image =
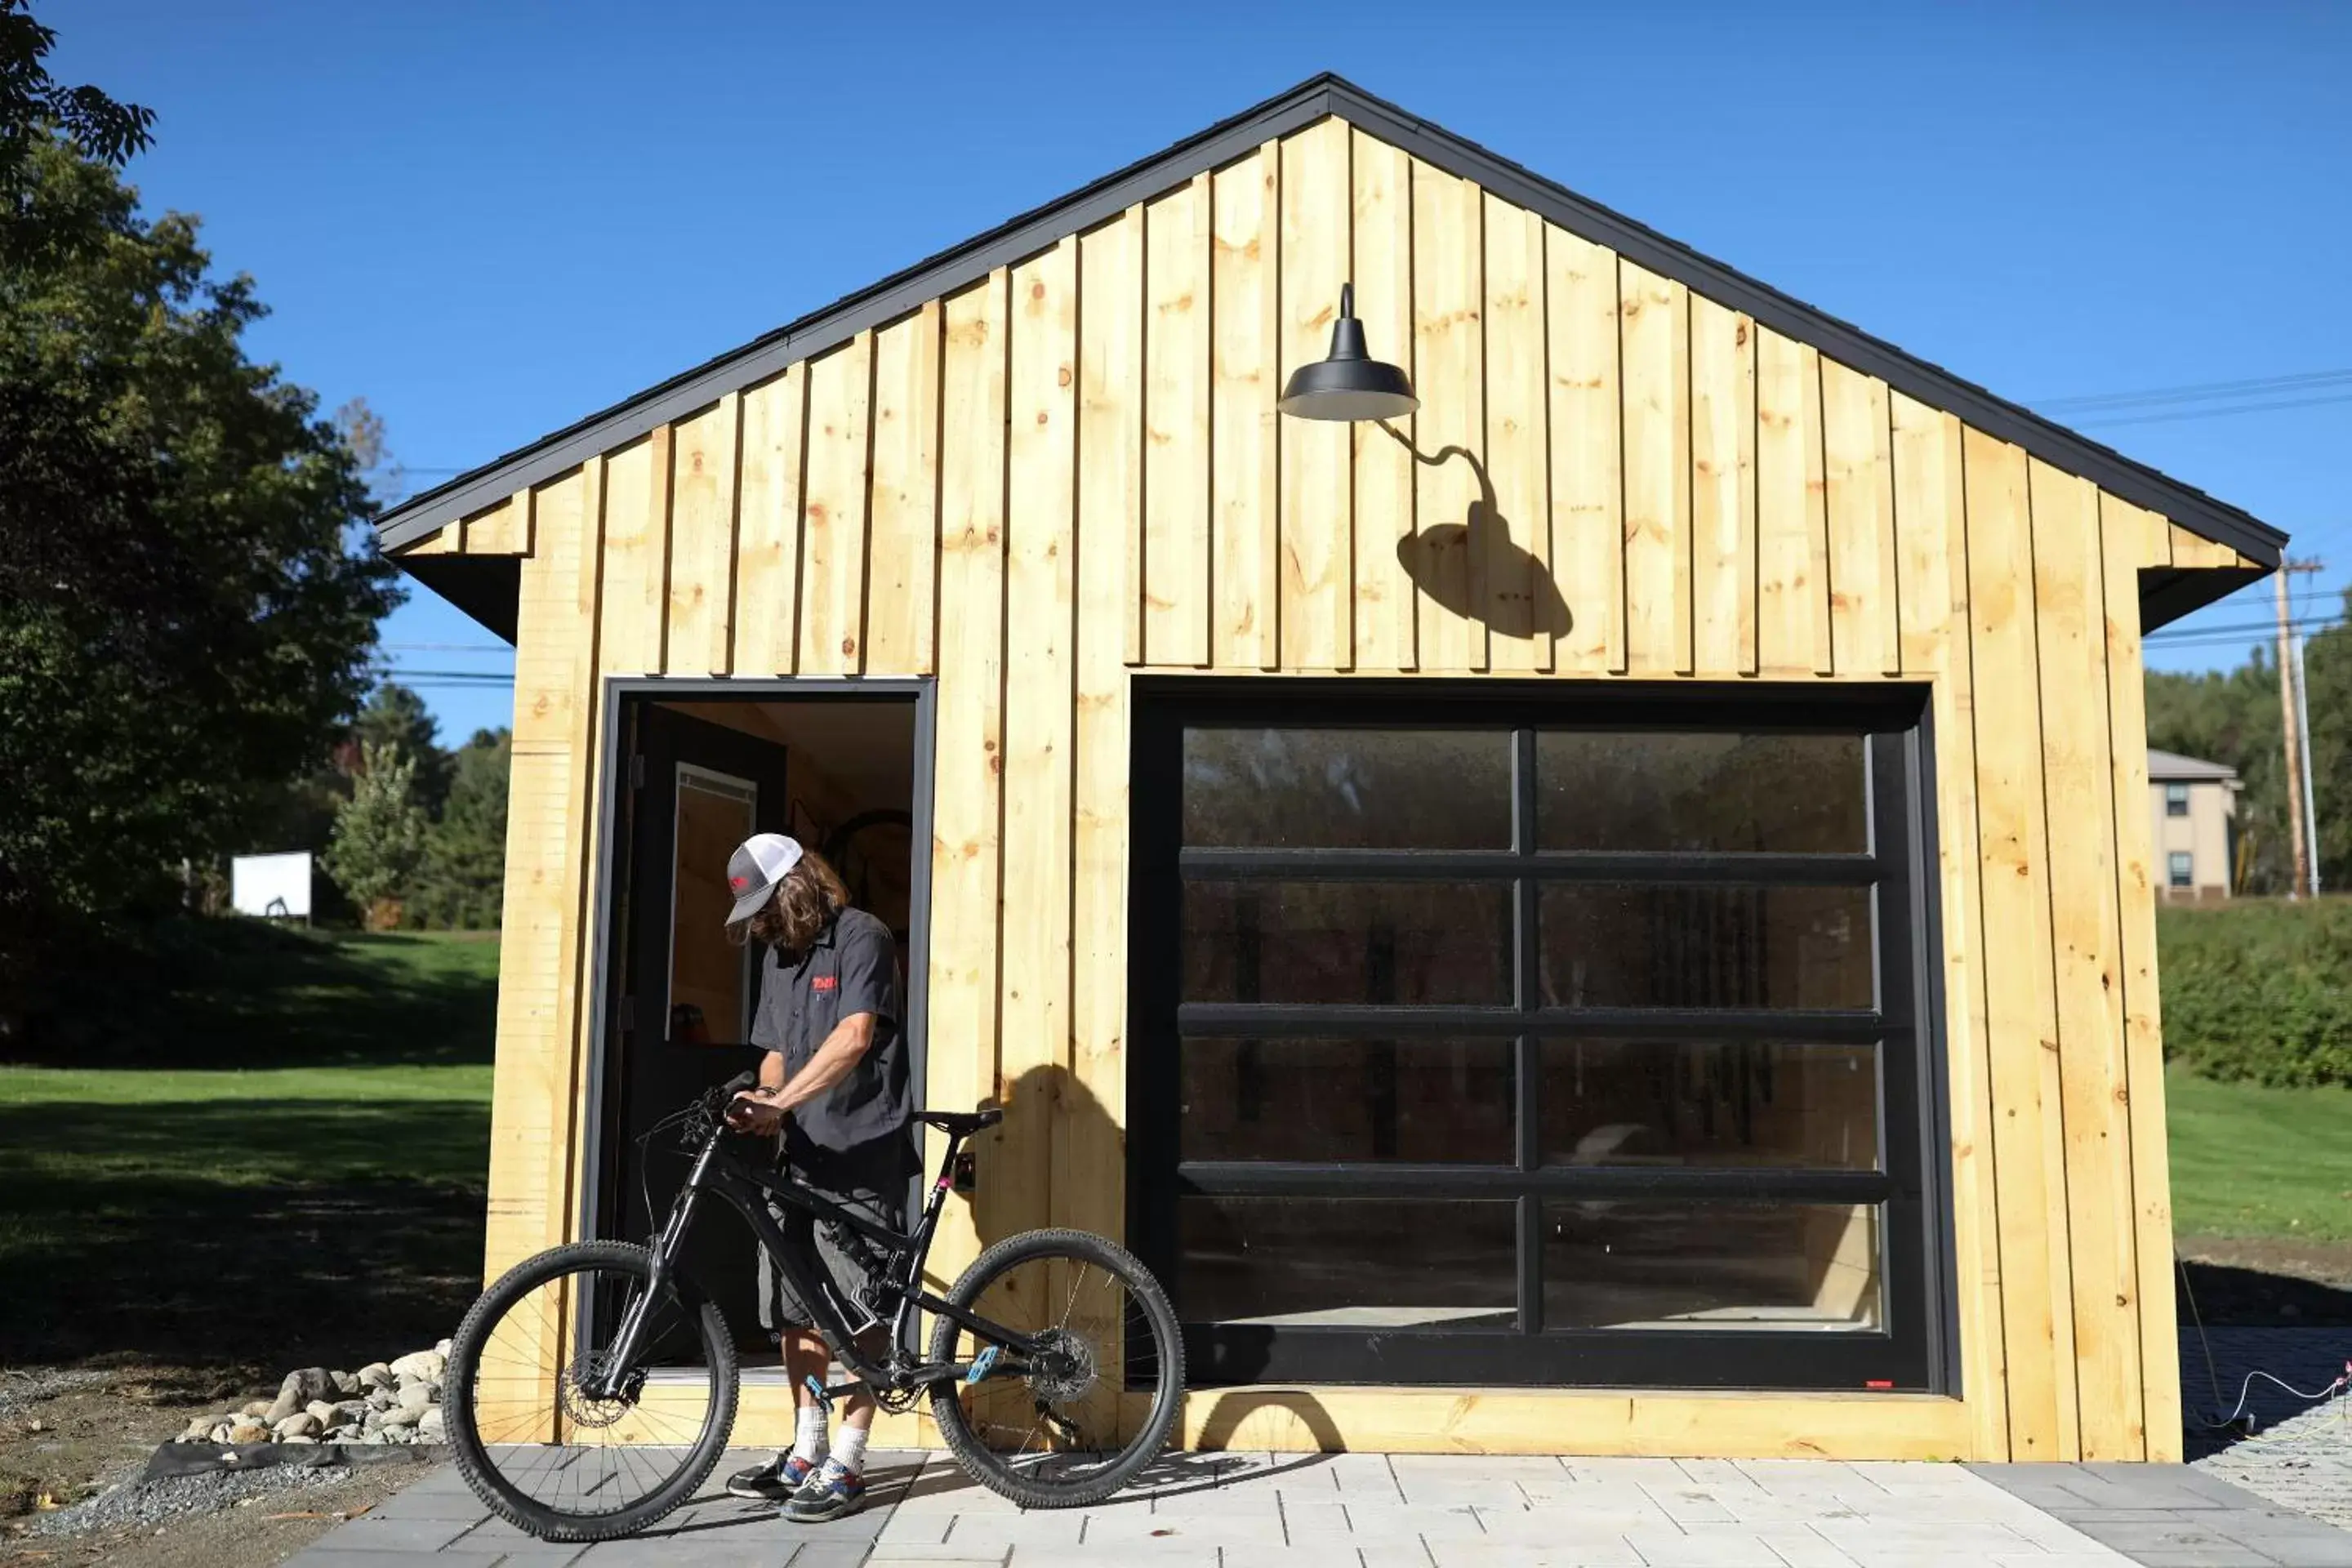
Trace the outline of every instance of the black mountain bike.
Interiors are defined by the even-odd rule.
[[[707,1195],[738,1210],[812,1315],[834,1358],[887,1409],[902,1413],[926,1398],[950,1452],[975,1480],[1027,1508],[1084,1507],[1114,1493],[1163,1449],[1177,1417],[1184,1382],[1181,1338],[1168,1298],[1148,1270],[1125,1250],[1090,1233],[1038,1229],[991,1245],[941,1298],[923,1289],[923,1267],[965,1141],[1002,1119],[1002,1110],[916,1113],[948,1136],[947,1156],[914,1232],[903,1235],[840,1207],[793,1177],[739,1154],[722,1116],[749,1073],[666,1120],[656,1131],[678,1127],[693,1164],[651,1246],[593,1240],[551,1248],[513,1268],[474,1304],[455,1336],[444,1379],[446,1435],[461,1474],[488,1508],[524,1531],[550,1542],[603,1542],[641,1530],[691,1498],[726,1448],[739,1396],[735,1339],[722,1315],[677,1264],[681,1245]],[[770,1197],[812,1213],[874,1282],[856,1295],[840,1289],[814,1245],[788,1238],[768,1210]],[[927,1356],[911,1353],[919,1311],[934,1315]],[[854,1382],[821,1391],[826,1400],[852,1392]]]

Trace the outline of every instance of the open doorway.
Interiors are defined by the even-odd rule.
[[[600,870],[609,891],[603,937],[603,1047],[592,1070],[590,1228],[597,1236],[642,1242],[658,1223],[686,1171],[688,1157],[666,1133],[646,1138],[656,1122],[761,1060],[748,1037],[759,999],[760,955],[728,940],[727,857],[752,832],[789,833],[835,866],[856,905],[882,919],[897,938],[911,1072],[918,1098],[923,1079],[922,984],[929,838],[928,688],[916,683],[621,683],[613,693],[614,777],[628,786],[612,801]],[[760,1349],[754,1241],[740,1223],[713,1207],[688,1240],[687,1264],[751,1350]]]

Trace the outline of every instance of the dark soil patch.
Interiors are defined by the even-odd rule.
[[[2176,1291],[2179,1323],[2192,1323],[2191,1297],[2196,1319],[2207,1326],[2352,1327],[2352,1243],[2305,1241],[2273,1237],[2235,1238],[2183,1237],[2175,1248],[2186,1264],[2188,1295]]]

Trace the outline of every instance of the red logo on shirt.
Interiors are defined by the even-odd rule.
[[[833,975],[819,975],[812,978],[811,984],[814,991],[835,991],[837,987],[837,977]]]

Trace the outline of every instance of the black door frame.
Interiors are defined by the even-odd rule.
[[[622,868],[633,863],[625,805],[633,793],[627,774],[632,720],[638,703],[647,701],[829,701],[902,703],[912,707],[914,770],[905,1023],[911,1090],[919,1103],[927,1082],[930,868],[934,798],[936,680],[930,678],[793,677],[761,678],[688,678],[614,676],[604,678],[599,691],[599,742],[593,815],[597,826],[596,853],[585,870],[593,879],[587,1017],[594,1021],[588,1043],[580,1152],[583,1177],[573,1201],[574,1235],[593,1237],[599,1223],[600,1177],[606,1160],[606,1081],[621,1026],[621,991],[614,967],[628,934],[620,928],[626,910],[616,895]],[[909,1201],[916,1199],[919,1178],[910,1183]]]
[[[1188,1360],[1201,1381],[1889,1390],[1954,1394],[1958,1384],[1931,716],[1927,687],[1467,680],[1313,679],[1170,677],[1137,680],[1131,749],[1129,1239],[1143,1259],[1176,1286],[1175,1197],[1181,1193],[1418,1194],[1437,1185],[1519,1197],[1519,1331],[1472,1332],[1186,1325]],[[1246,877],[1286,853],[1181,848],[1181,736],[1193,719],[1223,723],[1519,726],[1577,721],[1668,730],[1748,725],[1868,734],[1873,846],[1860,857],[1542,856],[1542,875],[1602,877],[1669,858],[1691,879],[1738,878],[1776,858],[1781,879],[1870,883],[1879,942],[1880,997],[1869,1011],[1742,1019],[1694,1011],[1547,1009],[1530,994],[1506,1008],[1350,1008],[1181,1005],[1176,895],[1185,870]],[[1533,1034],[1652,1034],[1676,1029],[1781,1034],[1799,1020],[1810,1037],[1881,1042],[1881,1170],[1873,1172],[1739,1172],[1757,1196],[1884,1204],[1885,1314],[1878,1331],[1834,1333],[1725,1330],[1543,1330],[1532,1258],[1544,1195],[1699,1197],[1710,1184],[1698,1172],[1538,1167],[1522,1127],[1517,1163],[1464,1167],[1181,1163],[1177,1060],[1182,1033],[1310,1033],[1351,1025],[1396,1035],[1469,1031],[1515,1039],[1522,1116],[1533,1116]],[[1402,858],[1426,859],[1431,874],[1506,876],[1533,868],[1515,853],[1313,851],[1317,877],[1395,877]],[[1514,893],[1521,949],[1533,943],[1531,877],[1520,876]],[[1533,787],[1525,767],[1515,770],[1523,798]]]

